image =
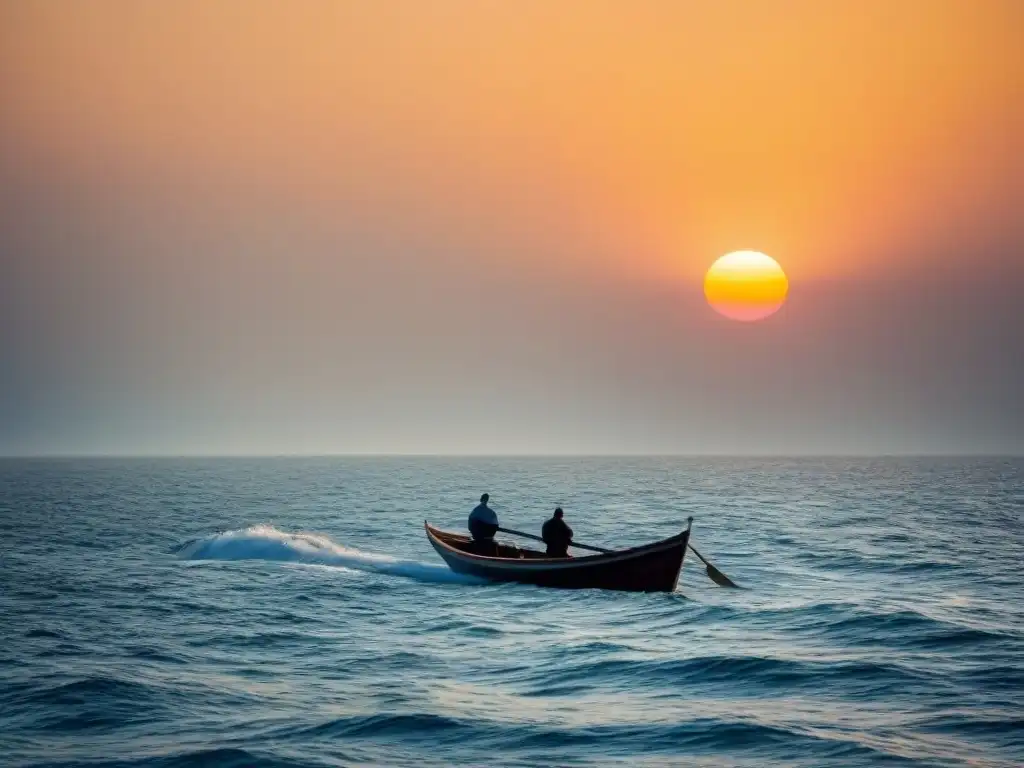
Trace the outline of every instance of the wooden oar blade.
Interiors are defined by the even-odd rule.
[[[706,572],[710,579],[719,585],[724,587],[741,588],[714,566],[697,550],[690,544],[688,544],[690,550],[706,565]]]
[[[736,584],[729,579],[726,575],[709,563],[706,567],[706,572],[710,579],[720,586],[734,588],[740,588]]]

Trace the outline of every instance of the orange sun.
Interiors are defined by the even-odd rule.
[[[775,313],[785,302],[788,291],[788,280],[780,265],[770,257],[757,251],[737,251],[722,256],[709,269],[704,280],[704,292],[710,306],[725,317],[735,320],[748,322],[764,319]]]

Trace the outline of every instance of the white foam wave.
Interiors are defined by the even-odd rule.
[[[303,533],[287,533],[267,525],[258,525],[244,529],[228,531],[198,538],[187,543],[178,550],[178,555],[185,560],[261,560],[322,565],[406,577],[422,581],[439,582],[474,583],[479,580],[452,572],[446,566],[401,559],[381,554],[365,552],[338,545],[325,536]]]

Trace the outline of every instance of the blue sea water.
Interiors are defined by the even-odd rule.
[[[387,766],[937,765],[1007,766],[1024,764],[1024,461],[1017,459],[284,459],[14,460],[0,462],[0,764],[7,766]],[[604,546],[636,545],[676,533],[694,515],[693,545],[746,589],[726,590],[709,581],[696,557],[688,555],[677,593],[648,595],[484,584],[451,573],[426,542],[422,521],[460,530],[481,491],[489,491],[504,525],[536,532],[555,504],[563,505],[578,540]]]

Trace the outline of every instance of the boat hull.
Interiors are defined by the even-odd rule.
[[[670,592],[676,589],[689,538],[689,529],[674,537],[648,545],[604,554],[575,558],[549,558],[541,553],[500,544],[499,557],[476,554],[462,548],[470,546],[470,537],[440,530],[424,522],[428,540],[453,571],[494,581],[524,583],[547,587],[574,589],[588,588],[644,592]]]

